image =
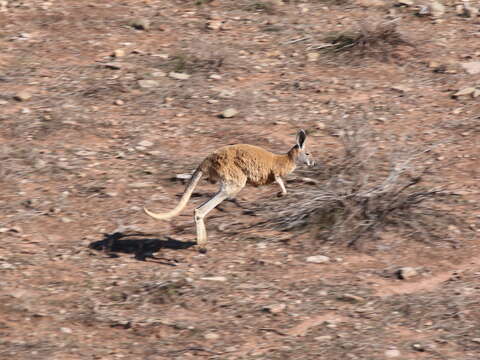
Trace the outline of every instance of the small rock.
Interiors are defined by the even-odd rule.
[[[189,173],[186,173],[182,174],[178,174],[175,176],[175,180],[183,180],[181,181],[189,180],[192,176],[193,175]]]
[[[407,280],[418,275],[418,273],[416,269],[412,267],[403,267],[397,270],[397,275],[399,279]]]
[[[41,159],[36,159],[34,162],[34,168],[38,170],[45,168],[45,167],[47,164],[47,162],[45,160]]]
[[[365,300],[364,298],[351,294],[347,293],[342,295],[336,298],[339,300],[348,302],[353,303],[357,303],[364,302]]]
[[[445,13],[445,6],[441,3],[437,1],[432,1],[430,4],[430,13],[433,18],[438,18],[442,17]]]
[[[414,5],[414,1],[412,0],[397,0],[396,2],[397,6],[412,6]]]
[[[141,19],[135,19],[130,22],[130,26],[136,29],[140,30],[144,30],[146,31],[150,29],[150,22],[149,20],[144,18],[139,18]]]
[[[227,90],[223,90],[217,95],[221,98],[226,99],[231,98],[235,96],[235,91]]]
[[[227,278],[222,276],[214,276],[212,277],[202,277],[201,280],[211,281],[222,282],[226,282],[227,280]]]
[[[146,140],[144,140],[140,142],[139,141],[138,145],[144,147],[150,147],[154,145],[154,143],[150,141]]]
[[[327,342],[332,340],[334,338],[330,335],[322,335],[324,336],[319,336],[314,338],[314,340],[318,341],[319,342]]]
[[[473,61],[475,62],[470,62],[462,63],[461,66],[468,74],[472,75],[479,74],[480,72],[480,61]]]
[[[231,118],[237,115],[239,111],[234,108],[229,108],[225,110],[224,110],[222,114],[221,113],[221,117],[226,118]]]
[[[424,352],[426,349],[424,345],[419,343],[414,343],[413,345],[412,343],[412,348],[417,351],[422,352]]]
[[[125,56],[125,50],[121,49],[118,49],[114,50],[114,51],[112,55],[113,57],[117,58]]]
[[[124,105],[124,101],[120,99],[118,99],[114,101],[114,104],[119,106]]]
[[[283,303],[279,303],[281,304],[273,304],[266,306],[262,308],[262,311],[268,312],[274,314],[279,313],[285,310],[287,306]]]
[[[167,74],[165,72],[161,71],[156,71],[152,73],[151,76],[156,78],[165,77]]]
[[[70,223],[74,221],[70,218],[66,217],[62,217],[61,220],[61,222],[66,223]]]
[[[210,332],[211,333],[206,333],[204,336],[205,339],[208,340],[216,340],[220,338],[220,337],[221,336],[216,333]]]
[[[464,88],[458,91],[451,96],[455,97],[464,96],[473,94],[475,92],[476,88],[472,87],[466,87],[468,88]]]
[[[159,82],[155,80],[148,79],[138,80],[138,85],[142,88],[154,88],[159,86]]]
[[[321,263],[326,263],[330,262],[330,258],[327,256],[321,255],[317,255],[315,256],[311,256],[306,258],[306,261],[312,263],[316,263],[320,264]]]
[[[222,78],[222,76],[218,74],[213,74],[209,76],[210,79],[217,80],[221,80]]]
[[[411,90],[407,87],[402,85],[398,85],[396,86],[391,87],[391,89],[398,92],[403,94]]]
[[[15,93],[14,99],[18,101],[28,101],[32,96],[30,92],[26,91],[21,91],[16,94]]]
[[[319,55],[321,55],[317,52],[309,52],[311,53],[307,53],[307,61],[311,62],[315,62],[319,59]]]
[[[108,62],[110,63],[105,63],[104,66],[109,69],[115,70],[119,70],[124,67],[124,64],[115,62]]]
[[[480,338],[472,338],[471,341],[477,343],[479,343],[480,345]]]
[[[206,27],[207,29],[212,30],[220,30],[222,29],[223,21],[219,20],[212,20],[208,22],[207,21]]]
[[[190,78],[192,76],[190,75],[185,73],[181,73],[173,72],[173,71],[168,74],[170,78],[172,78],[178,80],[186,80]]]
[[[456,6],[456,11],[457,15],[470,18],[475,18],[479,15],[479,10],[471,5],[466,1],[462,4],[460,4]]]
[[[399,350],[395,349],[389,349],[384,352],[386,358],[396,358],[400,356],[401,354]]]
[[[62,327],[61,326],[60,331],[67,334],[71,334],[73,332],[71,328],[66,327]]]
[[[480,89],[474,89],[476,90],[472,93],[471,97],[472,95],[472,98],[476,98],[476,97],[480,96]]]

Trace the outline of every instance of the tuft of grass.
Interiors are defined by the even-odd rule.
[[[244,9],[247,11],[254,12],[260,12],[272,15],[276,13],[276,8],[274,3],[269,1],[253,1],[246,5]]]
[[[326,36],[325,42],[330,45],[321,50],[338,55],[348,55],[352,57],[359,58],[369,57],[384,60],[388,60],[391,56],[392,51],[400,45],[411,45],[398,30],[396,24],[392,22],[363,22],[355,27],[344,31],[331,33]]]
[[[405,147],[396,152],[379,152],[374,140],[376,136],[373,131],[364,125],[358,126],[350,119],[335,133],[340,139],[343,149],[343,156],[332,159],[331,163],[312,171],[308,176],[318,181],[317,185],[292,192],[291,196],[272,203],[267,211],[270,219],[262,224],[284,231],[297,230],[307,230],[313,232],[317,239],[357,247],[363,245],[365,241],[379,239],[382,232],[393,232],[400,233],[406,237],[432,244],[445,241],[457,246],[456,236],[450,229],[458,230],[466,228],[465,222],[457,216],[450,206],[458,196],[454,193],[447,190],[446,185],[436,186],[431,184],[440,182],[434,166],[433,152],[431,148],[412,150]]]
[[[194,54],[183,52],[178,53],[169,60],[168,67],[173,71],[183,73],[181,72],[186,72],[191,74],[196,72],[203,71],[218,71],[222,66],[224,64],[225,58],[222,56],[214,54],[210,56],[206,57],[201,57]]]

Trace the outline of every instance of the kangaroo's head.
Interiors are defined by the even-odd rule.
[[[304,164],[308,166],[314,166],[315,162],[311,156],[311,154],[306,151],[305,143],[307,135],[305,131],[302,128],[297,134],[296,140],[296,144],[290,151],[290,153],[294,159],[297,165],[302,165]]]

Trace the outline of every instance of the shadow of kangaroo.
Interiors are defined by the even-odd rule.
[[[201,177],[205,174],[212,183],[220,182],[220,189],[213,197],[194,210],[194,214],[197,236],[197,244],[201,253],[206,253],[207,234],[204,219],[209,212],[227,198],[233,198],[247,183],[256,186],[269,184],[275,182],[279,185],[281,190],[277,195],[282,196],[287,193],[282,177],[294,171],[297,165],[305,164],[312,167],[315,163],[305,148],[306,134],[305,130],[300,130],[297,135],[295,145],[285,154],[274,154],[260,147],[246,144],[240,144],[221,147],[209,155],[202,161],[193,174],[177,206],[171,211],[164,213],[153,213],[144,207],[144,211],[153,218],[161,220],[167,220],[179,214],[185,207]]]

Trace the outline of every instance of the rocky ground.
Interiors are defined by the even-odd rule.
[[[478,237],[480,226],[479,190],[480,30],[479,3],[363,0],[286,1],[138,1],[0,0],[0,183],[0,357],[8,359],[405,359],[474,360],[480,357],[480,268]],[[277,187],[246,188],[237,196],[241,207],[227,201],[208,218],[209,253],[196,252],[192,209],[215,191],[215,186],[201,183],[184,213],[169,223],[151,220],[141,210],[145,204],[158,211],[171,208],[185,185],[175,175],[191,172],[203,157],[222,144],[250,143],[278,152],[289,150],[298,127],[309,130],[309,148],[324,168],[341,152],[338,120],[361,115],[375,133],[370,146],[386,154],[399,147],[424,147],[440,142],[431,152],[437,168],[430,181],[454,190],[457,201],[445,208],[465,225],[444,224],[443,241],[423,242],[389,231],[360,250],[337,243],[317,241],[312,231],[285,231],[258,225],[272,214],[296,197],[276,199]],[[286,186],[294,193],[307,192],[320,184],[295,180],[305,175],[300,169]],[[101,251],[106,239],[114,241],[111,255]],[[392,31],[377,37],[375,31],[386,23]],[[350,33],[362,28],[366,35],[353,41]]]

